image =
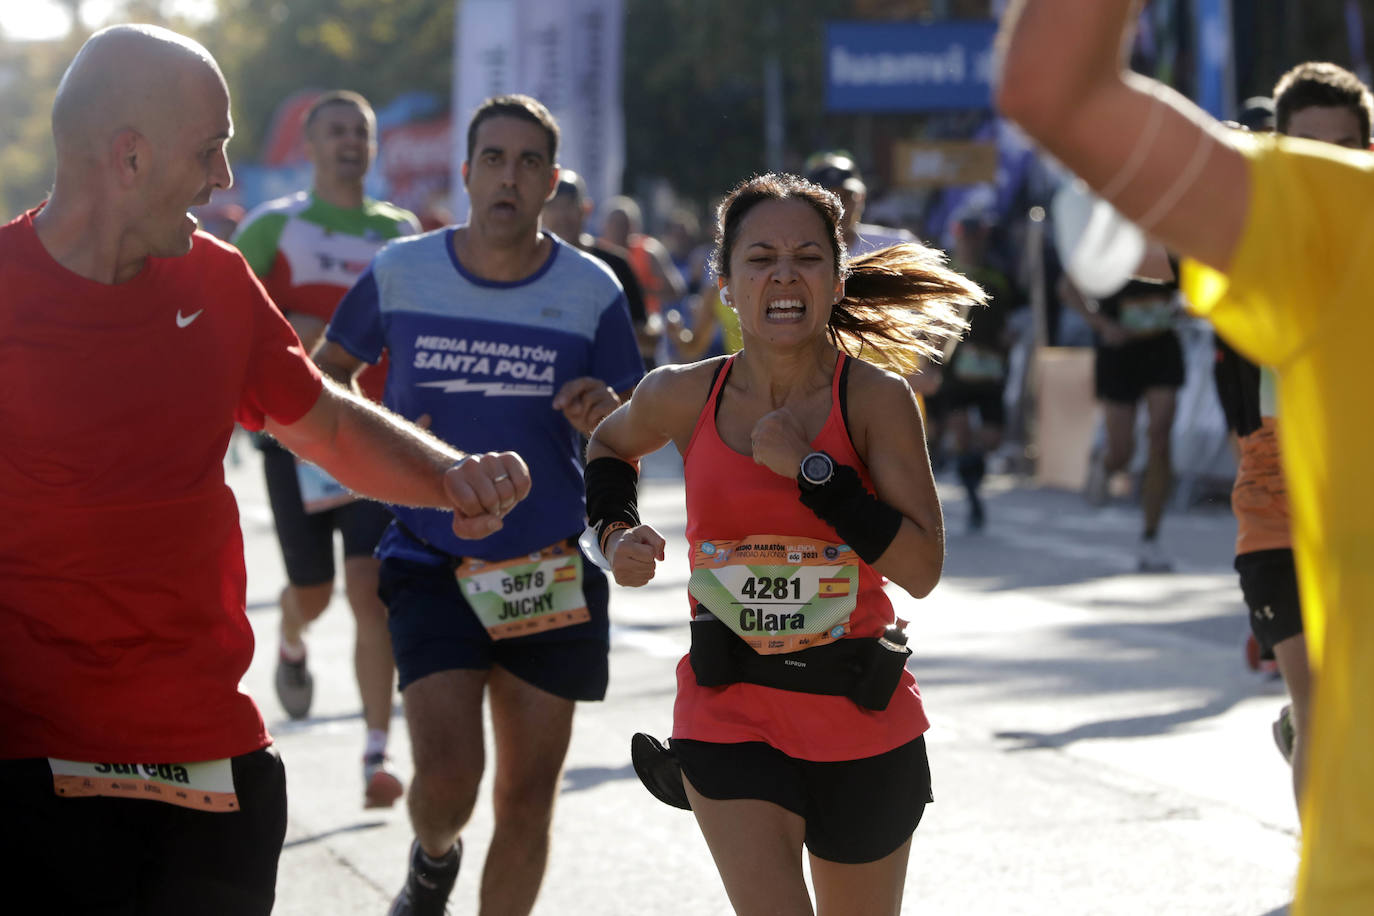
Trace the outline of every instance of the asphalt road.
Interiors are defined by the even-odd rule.
[[[1272,745],[1268,726],[1283,701],[1282,685],[1245,669],[1240,648],[1247,627],[1230,563],[1234,524],[1223,506],[1166,517],[1163,536],[1177,566],[1171,574],[1141,575],[1133,571],[1139,511],[1126,503],[1091,509],[1077,495],[1032,488],[1008,476],[990,480],[989,528],[979,535],[962,534],[964,508],[957,487],[942,486],[950,532],[945,579],[926,601],[894,592],[899,615],[912,621],[913,666],[933,723],[928,738],[936,797],[915,837],[903,914],[1276,914],[1286,912],[1296,867],[1297,829],[1286,766]],[[641,513],[668,537],[670,563],[648,588],[613,592],[611,686],[606,702],[580,706],[556,817],[554,848],[536,914],[727,914],[731,911],[691,815],[660,805],[639,785],[628,762],[632,732],[669,733],[676,661],[687,647],[682,496],[670,460],[642,487]],[[341,594],[308,636],[317,689],[312,719],[287,722],[271,688],[281,570],[255,452],[244,450],[228,475],[240,499],[249,571],[249,609],[259,648],[244,685],[260,702],[288,766],[291,810],[278,887],[277,914],[382,914],[403,880],[410,833],[403,805],[380,813],[361,808],[362,723],[351,671],[352,620]],[[485,794],[466,836],[466,862],[451,904],[454,914],[476,914],[476,886],[492,824]],[[401,773],[410,773],[408,743],[398,705],[392,750]]]

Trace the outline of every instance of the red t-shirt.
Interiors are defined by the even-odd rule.
[[[136,278],[118,285],[103,285],[67,271],[48,254],[33,229],[33,210],[0,229],[0,510],[6,519],[0,526],[0,758],[53,757],[96,762],[191,762],[248,753],[270,743],[260,712],[238,685],[252,658],[253,637],[245,612],[245,570],[237,507],[223,476],[223,459],[235,421],[258,430],[269,416],[286,424],[300,419],[318,399],[323,382],[293,332],[236,250],[198,231],[188,256],[150,260]]]
[[[886,710],[867,710],[845,697],[796,692],[742,682],[719,688],[699,686],[687,656],[678,665],[673,737],[725,743],[763,741],[790,756],[815,762],[857,759],[884,753],[915,739],[929,728],[914,676],[906,670]],[[767,534],[839,543],[844,540],[800,502],[796,480],[785,478],[730,448],[720,437],[714,420],[717,400],[730,369],[731,357],[703,408],[684,457],[689,550],[702,541],[735,539]],[[896,618],[879,574],[856,557],[859,568],[857,605],[851,616],[850,637],[876,637]],[[839,384],[846,357],[840,356],[834,369],[831,413],[812,447],[828,452],[837,463],[853,466],[870,492],[875,488],[851,442],[839,404]]]

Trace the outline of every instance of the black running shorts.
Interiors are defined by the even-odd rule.
[[[271,439],[262,441],[265,480],[288,580],[294,586],[312,586],[333,582],[335,575],[334,552],[334,530],[342,534],[344,557],[370,557],[393,516],[384,504],[365,499],[359,499],[339,507],[307,515],[303,508],[294,456]]]
[[[926,805],[934,801],[924,736],[890,751],[871,757],[835,762],[815,762],[792,758],[762,741],[730,744],[674,739],[669,743],[688,781],[703,796],[714,799],[756,799],[772,802],[802,817],[806,821],[805,846],[819,859],[844,864],[858,864],[881,860],[906,842],[920,822]]]
[[[1240,554],[1234,560],[1245,602],[1250,611],[1251,630],[1262,648],[1269,649],[1286,639],[1304,633],[1295,564],[1291,549],[1282,548]]]
[[[1169,330],[1148,338],[1131,341],[1121,346],[1113,347],[1098,346],[1095,352],[1095,392],[1098,399],[1109,402],[1128,404],[1136,404],[1149,388],[1181,388],[1184,382],[1184,360],[1180,341],[1175,331]]]
[[[497,664],[528,683],[562,698],[579,701],[603,699],[608,685],[609,632],[608,609],[609,585],[603,572],[583,557],[583,591],[591,617],[585,623],[494,641],[484,628],[461,591],[451,564],[431,565],[390,557],[381,563],[379,593],[388,610],[388,620],[400,689],[429,674],[456,669],[487,669]]]
[[[49,913],[96,913],[116,916],[267,916],[273,908],[278,865],[286,828],[287,810],[285,772],[277,751],[270,747],[231,759],[239,811],[207,813],[159,801],[111,797],[59,797],[47,759],[0,760],[0,780],[6,794],[4,830],[0,834],[0,860],[11,873],[11,894],[43,902],[38,911]]]

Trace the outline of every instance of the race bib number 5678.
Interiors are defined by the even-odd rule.
[[[457,568],[456,575],[464,596],[492,639],[503,639],[572,625],[590,620],[583,589],[583,573],[580,553],[576,547],[561,542],[535,553],[498,562],[467,559]]]

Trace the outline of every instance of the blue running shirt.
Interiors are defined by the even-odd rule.
[[[405,418],[432,417],[431,432],[467,452],[514,450],[528,463],[533,484],[530,496],[507,515],[504,528],[481,540],[462,540],[452,533],[450,512],[393,506],[401,528],[393,526],[381,540],[378,555],[435,563],[442,560],[406,533],[406,529],[447,554],[499,561],[528,553],[580,532],[586,523],[579,434],[551,403],[556,392],[569,380],[586,375],[598,378],[618,392],[631,388],[643,377],[643,366],[623,291],[607,266],[554,238],[550,256],[532,276],[514,283],[484,280],[465,271],[453,251],[452,227],[392,242],[383,248],[340,303],[325,335],[357,358],[375,364],[387,350],[392,358],[382,403]]]

